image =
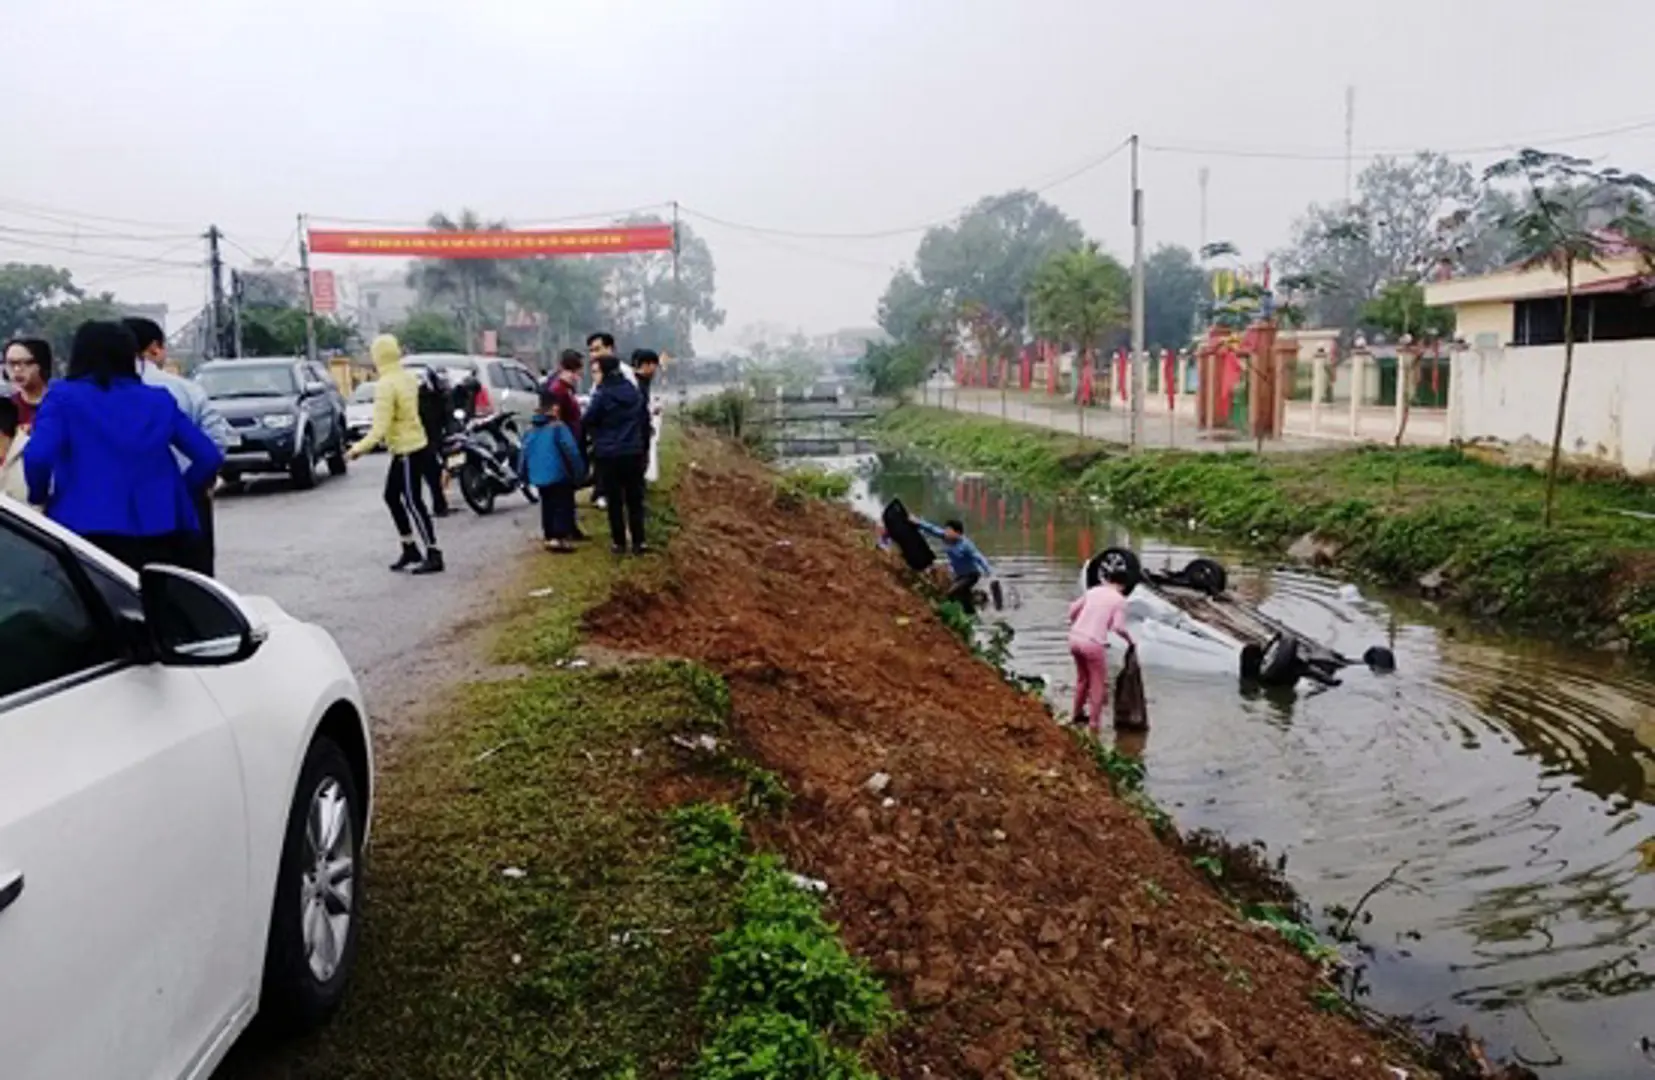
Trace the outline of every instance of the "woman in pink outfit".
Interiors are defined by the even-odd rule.
[[[1110,633],[1118,634],[1130,645],[1136,645],[1126,626],[1127,599],[1119,577],[1111,575],[1073,602],[1069,610],[1070,629],[1068,643],[1078,671],[1072,722],[1078,725],[1084,715],[1089,716],[1090,729],[1094,735],[1101,733],[1102,721],[1109,690],[1106,644]],[[1083,715],[1083,705],[1089,707]]]

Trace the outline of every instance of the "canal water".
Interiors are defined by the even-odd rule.
[[[1015,669],[1048,677],[1052,699],[1067,708],[1073,685],[1065,618],[1083,557],[1109,544],[1133,547],[1148,567],[1177,567],[1198,554],[1218,557],[1231,571],[1231,590],[1261,604],[1267,612],[1351,656],[1379,643],[1394,649],[1399,668],[1387,677],[1352,668],[1341,687],[1282,696],[1248,695],[1232,677],[1162,668],[1145,670],[1151,730],[1140,746],[1150,792],[1186,828],[1212,828],[1235,840],[1262,839],[1312,907],[1351,906],[1373,885],[1390,881],[1365,904],[1369,1002],[1382,1010],[1470,1028],[1497,1053],[1521,1059],[1550,1080],[1651,1080],[1655,1058],[1640,1044],[1655,1028],[1655,683],[1633,667],[1598,654],[1481,637],[1416,604],[1359,594],[1338,579],[1251,565],[1244,558],[1124,529],[1099,508],[1040,501],[982,479],[943,473],[901,456],[858,459],[854,501],[872,516],[893,496],[930,519],[960,516],[1007,586]]]

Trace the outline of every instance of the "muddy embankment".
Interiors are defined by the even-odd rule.
[[[941,625],[895,565],[873,549],[869,527],[841,506],[789,497],[769,471],[720,443],[691,443],[675,500],[680,530],[669,547],[670,571],[656,584],[623,583],[585,622],[592,641],[622,650],[692,657],[723,674],[731,691],[733,734],[748,757],[782,776],[795,797],[787,814],[749,822],[761,845],[781,850],[789,866],[829,883],[830,910],[850,947],[876,969],[907,1016],[871,1058],[887,1077],[1383,1078],[1430,1075],[1338,1010],[1319,971],[1275,931],[1245,920],[1176,849],[1156,837],[1142,812],[1112,794],[1109,779],[1085,750],[1052,722],[1041,702],[1017,692]]]
[[[1351,448],[1258,456],[1250,452],[1150,451],[1131,455],[1120,447],[1036,427],[938,409],[905,407],[884,416],[875,433],[883,444],[928,455],[951,466],[989,471],[1031,490],[1103,499],[1117,512],[1175,530],[1220,537],[1280,558],[1341,569],[1470,615],[1493,627],[1655,657],[1655,484],[1583,475],[1560,479],[1552,526],[1544,524],[1544,478],[1533,470],[1490,464],[1457,449]]]

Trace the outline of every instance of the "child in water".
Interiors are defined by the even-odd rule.
[[[1084,716],[1089,718],[1090,731],[1095,735],[1101,734],[1104,711],[1109,691],[1108,667],[1106,646],[1110,633],[1117,634],[1135,648],[1135,641],[1126,627],[1127,598],[1123,586],[1126,578],[1117,572],[1106,574],[1103,582],[1091,588],[1071,604],[1069,611],[1070,630],[1068,642],[1078,672],[1071,723],[1080,724]],[[1089,710],[1083,714],[1083,705]]]

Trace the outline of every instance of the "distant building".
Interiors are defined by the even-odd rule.
[[[357,326],[364,341],[368,341],[393,325],[403,322],[418,305],[418,291],[408,284],[405,270],[392,273],[373,275],[351,274],[342,278],[341,314]]]

